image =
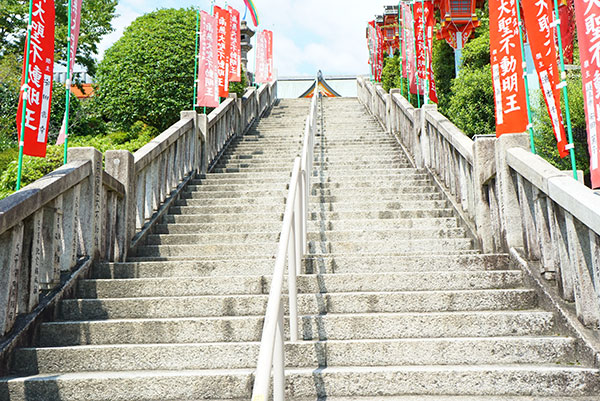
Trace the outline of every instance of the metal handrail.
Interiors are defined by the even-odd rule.
[[[301,156],[295,157],[288,194],[271,287],[265,316],[258,361],[252,395],[252,401],[264,401],[268,400],[271,373],[273,369],[273,400],[278,401],[283,401],[285,384],[284,341],[284,310],[282,300],[282,295],[286,257],[287,253],[290,341],[298,341],[297,285],[296,281],[297,275],[301,274],[301,259],[308,252],[307,241],[308,202],[310,194],[310,185],[314,154],[313,153],[317,124],[317,100],[319,96],[318,79],[315,83],[315,90],[312,98],[310,111],[306,121],[303,145]]]

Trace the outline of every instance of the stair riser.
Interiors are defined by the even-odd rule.
[[[536,304],[535,292],[522,290],[485,290],[481,291],[450,291],[390,293],[308,294],[300,294],[298,300],[299,314],[358,313],[383,313],[476,311],[495,310],[522,310],[534,308]],[[61,305],[61,319],[69,321],[115,319],[212,317],[235,316],[256,316],[266,314],[267,295],[244,296],[238,295],[227,297],[217,296],[207,297],[132,299],[112,299],[64,300]],[[288,301],[284,296],[285,313],[288,314]]]
[[[325,366],[380,366],[423,365],[509,364],[524,363],[554,364],[571,362],[576,349],[573,340],[545,338],[541,339],[482,338],[478,339],[448,339],[353,342],[305,343],[285,344],[286,368]],[[254,368],[258,359],[259,344],[255,343],[239,344],[210,344],[141,346],[80,349],[26,349],[18,353],[16,371],[22,374],[82,372],[97,371],[174,370],[219,369],[233,369]]]
[[[477,313],[425,314],[340,315],[310,316],[300,318],[299,324],[300,338],[307,340],[326,340],[421,338],[511,336],[536,335],[549,335],[553,328],[552,313],[536,312],[475,312]],[[69,346],[83,344],[135,344],[221,342],[260,341],[264,317],[238,317],[236,318],[213,318],[109,321],[74,323],[48,323],[41,326],[38,346],[46,347]],[[286,318],[285,327],[290,327]]]

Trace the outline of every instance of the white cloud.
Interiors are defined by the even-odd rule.
[[[258,12],[261,24],[259,29],[271,29],[274,33],[274,62],[280,76],[299,75],[313,75],[320,69],[326,74],[363,74],[368,72],[368,53],[364,35],[367,22],[383,12],[383,5],[394,4],[394,1],[322,0],[305,0],[301,1],[279,0],[253,0]],[[136,0],[127,0],[119,2],[118,11],[120,15],[113,23],[116,31],[104,39],[100,46],[102,53],[121,36],[124,29],[141,14],[163,7],[200,7],[206,10],[210,9],[210,1]],[[243,0],[229,0],[228,4],[244,13]],[[252,53],[249,58],[249,68],[254,69]],[[226,1],[220,0],[215,3],[220,6],[224,6]]]

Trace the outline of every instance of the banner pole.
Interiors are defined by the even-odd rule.
[[[32,18],[33,0],[29,0],[29,13],[27,30],[26,51],[26,59],[24,73],[24,84],[21,89],[22,93],[23,104],[22,108],[21,129],[19,137],[19,149],[18,166],[16,190],[20,190],[21,186],[22,171],[24,151],[24,139],[26,120],[26,114],[28,98],[29,71],[30,61],[31,38],[32,24]]]
[[[198,83],[199,76],[198,75],[199,53],[199,39],[200,31],[199,33],[200,15],[200,11],[201,10],[197,9],[196,22],[196,26],[195,51],[194,58],[195,62],[194,71],[194,87],[193,102],[192,106],[193,110],[196,110]]]
[[[536,151],[534,139],[534,131],[532,123],[531,104],[531,99],[529,90],[527,69],[526,56],[524,45],[523,28],[523,24],[521,16],[520,5],[518,1],[516,6],[519,29],[520,42],[522,57],[522,65],[523,75],[525,86],[526,99],[528,122],[528,129],[530,136],[530,144],[532,153],[536,155]]]
[[[557,0],[554,0],[554,9],[556,29],[559,52],[561,77],[561,83],[559,84],[562,88],[563,95],[565,102],[565,111],[567,123],[568,137],[569,144],[567,146],[569,150],[574,179],[578,180],[577,170],[575,157],[574,146],[570,108],[565,69],[563,46],[562,45],[561,26],[561,22],[559,13]]]
[[[423,102],[426,106],[429,102],[429,88],[428,63],[427,40],[427,36],[425,18],[425,4],[424,0],[421,0],[421,15],[423,30],[423,48],[425,55],[425,78],[424,87]]]
[[[72,4],[73,0],[69,0],[68,11],[69,26],[68,29],[68,36],[67,67],[66,78],[65,89],[66,87],[65,104],[66,105],[64,118],[65,124],[65,130],[64,153],[63,160],[64,164],[67,164],[69,132],[69,112],[70,106],[71,84],[71,59],[72,37]]]
[[[421,100],[419,92],[419,85],[420,85],[418,65],[418,57],[416,53],[416,40],[417,42],[414,26],[415,21],[414,20],[414,4],[411,4],[411,12],[413,19],[413,27],[412,27],[414,34],[413,33],[414,44],[415,56],[414,54],[415,64],[415,78],[416,76],[417,98],[418,108],[421,108]]]

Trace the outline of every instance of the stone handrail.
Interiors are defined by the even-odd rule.
[[[358,78],[358,97],[385,129],[397,136],[412,158],[415,166],[428,170],[451,196],[455,207],[470,228],[484,252],[522,252],[529,261],[539,263],[541,275],[547,279],[555,278],[560,296],[566,301],[574,302],[578,318],[585,326],[598,330],[600,323],[600,198],[591,190],[552,166],[540,157],[529,152],[529,140],[526,134],[506,134],[497,139],[492,135],[470,139],[437,110],[435,104],[416,109],[393,88],[391,95],[381,95],[382,89],[363,78]]]
[[[198,114],[194,111],[182,111],[180,120],[134,154],[122,150],[105,152],[103,165],[103,154],[92,148],[69,148],[67,164],[0,202],[0,336],[7,335],[15,323],[18,314],[30,314],[39,304],[41,291],[51,291],[61,285],[61,274],[72,272],[85,264],[87,269],[92,264],[82,262],[124,261],[128,255],[152,228],[178,194],[184,184],[197,174],[204,174],[233,137],[243,134],[276,100],[276,81],[267,85],[247,90],[242,99],[229,98],[208,116]]]

